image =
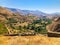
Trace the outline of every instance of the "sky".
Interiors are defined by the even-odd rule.
[[[0,0],[0,6],[12,8],[16,8],[24,10],[38,10],[43,12],[48,13],[60,12],[60,0]]]

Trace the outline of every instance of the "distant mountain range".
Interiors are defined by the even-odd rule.
[[[60,16],[60,12],[58,12],[50,14],[45,13],[38,10],[35,11],[31,10],[24,10],[12,8],[7,8],[6,6],[7,9],[15,13],[17,13],[23,15],[27,15],[31,14],[32,15],[41,17],[46,16],[58,16],[56,15]]]
[[[12,8],[6,8],[8,9],[15,13],[17,12],[18,13],[22,15],[26,15],[31,14],[35,16],[46,16],[47,14],[43,12],[36,10],[37,11],[29,10],[24,10]]]

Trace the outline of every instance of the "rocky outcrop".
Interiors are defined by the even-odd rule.
[[[56,18],[52,23],[52,24],[47,25],[47,27],[46,27],[48,32],[48,36],[53,36],[58,37],[56,36],[60,37],[60,17]]]

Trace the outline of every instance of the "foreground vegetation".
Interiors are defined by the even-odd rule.
[[[4,36],[0,36],[0,45],[60,45],[60,38],[55,38],[57,37],[53,38],[55,37],[49,37],[41,35],[37,36],[12,36],[14,37],[8,36],[9,37]]]

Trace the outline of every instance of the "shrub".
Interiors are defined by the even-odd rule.
[[[0,24],[0,34],[4,34],[8,33],[8,31],[6,27],[1,23]]]

